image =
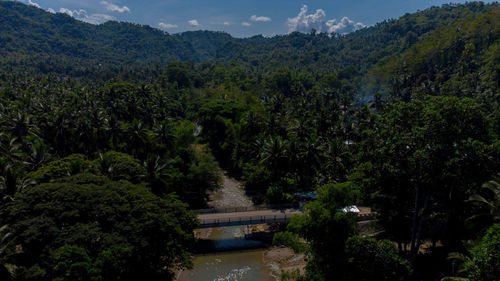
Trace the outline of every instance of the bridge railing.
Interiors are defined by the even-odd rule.
[[[235,217],[209,218],[201,218],[199,228],[222,227],[226,226],[245,225],[257,224],[272,223],[285,223],[289,221],[293,215],[300,215],[303,213],[274,213],[276,214],[260,215],[246,215]],[[363,214],[356,214],[357,218],[357,221],[368,221],[374,218],[376,214],[374,213],[367,213]]]
[[[282,210],[287,209],[296,208],[299,206],[295,204],[280,204],[278,205],[259,205],[248,207],[239,207],[217,208],[209,208],[205,209],[193,210],[194,213],[201,214],[226,213],[230,213],[245,212],[251,211],[270,210],[268,209],[277,210]]]
[[[357,214],[357,221],[365,221],[374,219],[376,217],[376,213],[375,212],[371,212],[369,213],[363,213]]]
[[[280,213],[280,214],[249,216],[242,216],[234,218],[227,218],[205,219],[201,219],[201,224],[214,224],[221,223],[242,222],[251,222],[260,221],[277,220],[290,219],[294,215],[301,215],[299,214],[294,214]],[[373,212],[368,214],[357,214],[357,221],[363,221],[373,219],[375,215]]]
[[[251,224],[266,223],[281,222],[285,222],[289,220],[294,214],[288,214],[283,214],[264,215],[254,216],[243,216],[235,218],[228,218],[206,219],[200,219],[200,226],[208,225],[215,226],[219,225],[236,224]]]

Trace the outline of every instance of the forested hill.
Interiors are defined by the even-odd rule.
[[[498,4],[485,5],[480,2],[474,2],[464,5],[445,5],[441,7],[435,7],[413,14],[407,14],[396,20],[388,20],[371,27],[343,36],[338,35],[331,37],[324,33],[320,34],[311,33],[309,34],[295,33],[267,38],[260,36],[229,42],[217,50],[217,61],[233,61],[262,70],[270,70],[280,67],[287,67],[296,71],[305,71],[320,74],[329,73],[333,70],[338,72],[346,68],[353,68],[362,72],[385,57],[402,53],[415,43],[424,39],[434,30],[453,25],[462,20],[471,19],[499,8]]]
[[[11,1],[0,1],[0,51],[4,65],[30,67],[43,73],[54,73],[72,76],[84,76],[100,69],[95,65],[110,64],[115,66],[136,65],[164,66],[173,61],[211,62],[209,61],[233,62],[252,70],[267,71],[282,67],[287,67],[296,71],[308,71],[313,73],[322,74],[349,68],[349,72],[364,72],[372,65],[385,57],[403,52],[415,43],[420,41],[434,30],[452,25],[459,19],[474,18],[498,8],[498,4],[486,4],[475,2],[462,5],[445,5],[441,7],[435,7],[413,14],[407,14],[397,20],[390,20],[345,36],[337,36],[331,37],[326,34],[309,34],[295,33],[267,38],[260,36],[242,39],[234,38],[224,32],[198,31],[171,35],[148,26],[127,23],[109,22],[99,25],[92,25],[78,21],[64,14],[52,14],[37,8]]]
[[[99,60],[104,62],[119,63],[141,62],[163,64],[175,60],[192,60],[196,58],[195,52],[190,45],[172,36],[165,35],[162,31],[147,26],[125,23],[109,22],[99,25],[94,25],[78,21],[63,13],[52,14],[43,10],[17,2],[9,1],[0,1],[0,20],[1,30],[0,34],[1,50],[4,55],[22,55],[59,56],[82,59]]]
[[[435,95],[468,96],[487,100],[493,96],[494,88],[497,93],[500,86],[500,8],[480,16],[459,21],[453,25],[433,31],[425,38],[400,55],[391,57],[372,70],[370,77],[381,79],[376,82],[391,85],[390,93],[406,101],[416,97],[430,94]]]

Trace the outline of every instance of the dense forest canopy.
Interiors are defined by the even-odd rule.
[[[460,5],[448,4],[389,20],[346,35],[298,32],[272,37],[234,38],[222,32],[198,31],[171,35],[147,26],[115,22],[93,25],[81,22],[61,13],[53,14],[12,1],[0,1],[0,278],[19,280],[104,280],[171,279],[175,270],[190,267],[196,217],[188,210],[207,207],[207,192],[221,186],[220,167],[239,177],[256,204],[293,203],[297,192],[318,192],[320,199],[306,206],[306,215],[295,219],[274,239],[308,255],[309,265],[301,280],[406,280],[457,274],[474,280],[498,280],[498,217],[500,157],[500,4],[475,2]],[[378,213],[377,222],[383,228],[382,241],[357,236],[354,217],[338,211],[348,204],[366,204]],[[448,259],[448,253],[461,253],[462,263]],[[423,243],[432,244],[430,254],[420,254]]]

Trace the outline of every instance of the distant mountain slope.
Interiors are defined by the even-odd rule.
[[[217,56],[217,50],[226,44],[230,42],[236,42],[237,40],[227,33],[222,32],[206,31],[190,31],[172,35],[176,38],[182,41],[189,43],[197,52],[198,60],[203,61],[209,61],[214,60]]]
[[[170,35],[159,30],[146,26],[128,23],[108,22],[101,25],[92,25],[78,21],[64,14],[52,14],[34,7],[11,1],[0,1],[0,52],[4,70],[9,67],[28,68],[45,73],[63,74],[69,76],[82,76],[99,71],[99,65],[110,65],[117,68],[123,67],[162,66],[174,61],[211,62],[216,61],[224,63],[232,62],[254,71],[267,72],[284,66],[298,72],[308,71],[314,74],[339,73],[348,78],[365,73],[375,64],[383,62],[387,58],[403,53],[416,43],[422,41],[434,30],[452,25],[460,19],[477,17],[495,9],[499,4],[486,5],[480,2],[473,2],[463,5],[447,5],[432,8],[413,14],[407,14],[397,20],[385,21],[374,26],[343,36],[330,37],[326,34],[312,34],[293,33],[269,38],[258,36],[242,39],[234,38],[224,32],[199,31]]]
[[[52,14],[37,8],[11,1],[0,1],[0,44],[1,52],[8,55],[14,54],[19,55],[44,55],[65,56],[69,58],[88,59],[112,63],[129,63],[140,62],[162,64],[175,60],[197,60],[196,53],[190,44],[151,27],[127,23],[109,22],[99,25],[94,25],[78,21],[65,14]]]
[[[236,60],[241,63],[264,66],[285,66],[299,70],[329,72],[353,66],[361,71],[365,71],[373,64],[386,57],[403,52],[414,44],[427,36],[431,31],[451,25],[462,18],[473,18],[493,10],[498,4],[486,5],[480,2],[471,2],[464,5],[444,5],[440,7],[434,7],[412,14],[407,14],[396,20],[385,21],[374,26],[343,36],[331,38],[324,34],[306,34],[296,33],[268,38],[258,36],[236,42],[229,42],[218,50],[217,60],[224,61]]]
[[[371,71],[370,76],[376,78],[378,82],[389,86],[385,91],[404,100],[409,100],[421,95],[443,95],[477,97],[483,95],[482,100],[497,100],[500,95],[500,6],[488,13],[477,17],[468,17],[461,20],[457,24],[433,31],[425,38],[400,55],[395,55]]]

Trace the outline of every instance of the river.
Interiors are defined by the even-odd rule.
[[[266,250],[263,243],[258,241],[245,240],[244,237],[247,230],[245,226],[233,226],[235,227],[217,228],[208,229],[207,237],[213,241],[213,248],[218,252],[209,254],[197,255],[193,258],[194,268],[188,271],[183,271],[179,276],[178,281],[249,281],[253,280],[272,281],[277,280],[272,275],[271,269],[264,262],[264,254]],[[246,196],[244,189],[237,181],[224,174],[224,181],[223,188],[210,195],[210,199],[209,206],[218,208],[237,207],[248,207],[253,206],[251,199]],[[242,248],[258,248],[254,250],[236,250]]]

